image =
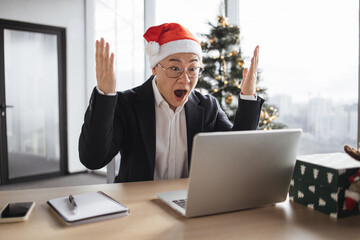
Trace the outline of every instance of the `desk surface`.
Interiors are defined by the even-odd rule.
[[[182,179],[116,184],[108,184],[84,186],[52,188],[46,188],[33,190],[5,191],[0,192],[0,207],[11,201],[36,201],[36,207],[27,222],[0,224],[0,233],[1,239],[84,239],[88,240],[95,239],[207,239],[324,239],[347,239],[358,238],[360,234],[360,216],[338,219],[334,219],[322,213],[310,209],[302,205],[288,201],[267,207],[216,215],[188,219],[175,212],[156,198],[155,193],[159,192],[186,189],[188,180]],[[103,191],[132,209],[129,216],[76,226],[67,226],[61,222],[45,202],[49,199],[74,194],[84,193],[99,190]]]

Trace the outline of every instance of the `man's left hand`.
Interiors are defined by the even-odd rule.
[[[249,69],[245,68],[243,71],[243,79],[240,86],[241,90],[241,94],[246,95],[255,95],[256,90],[257,72],[259,57],[259,46],[256,46],[255,50],[254,51],[253,56],[251,60],[251,64]]]

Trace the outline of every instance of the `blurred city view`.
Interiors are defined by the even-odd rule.
[[[358,103],[358,87],[359,77],[358,73],[359,55],[359,0],[342,1],[338,0],[306,0],[298,1],[276,0],[271,1],[261,0],[240,0],[240,21],[242,40],[242,47],[247,56],[251,56],[255,43],[260,46],[260,56],[259,67],[262,71],[263,82],[258,83],[267,89],[267,103],[278,107],[279,115],[274,121],[285,124],[289,128],[302,128],[303,132],[299,148],[299,155],[308,154],[339,152],[343,152],[343,146],[347,144],[357,149]]]
[[[288,128],[303,128],[303,133],[300,145],[299,154],[325,153],[332,152],[342,152],[345,144],[349,145],[356,148],[357,138],[357,126],[358,116],[357,118],[358,107],[357,103],[343,103],[327,98],[311,98],[308,102],[298,103],[294,103],[289,95],[276,95],[271,97],[270,102],[280,109],[280,115],[276,120],[287,125]]]

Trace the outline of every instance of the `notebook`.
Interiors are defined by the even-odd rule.
[[[295,164],[299,142],[302,131],[301,129],[282,129],[267,131],[249,131],[202,133],[197,134],[194,138],[188,190],[183,190],[170,192],[156,193],[157,197],[178,212],[187,217],[193,217],[253,208],[270,205],[279,202],[285,201],[290,184],[291,178]]]
[[[101,191],[96,192],[92,192],[83,194],[72,195],[77,207],[76,210],[70,201],[69,196],[51,199],[47,201],[50,207],[64,220],[66,224],[70,225],[74,225],[81,224],[114,218],[123,216],[127,216],[129,212],[129,208],[122,204],[117,201]]]

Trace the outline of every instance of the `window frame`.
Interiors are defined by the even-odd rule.
[[[41,179],[54,176],[64,175],[68,173],[68,159],[67,112],[67,106],[66,102],[67,96],[66,85],[67,87],[66,56],[66,29],[64,28],[46,25],[36,24],[18,21],[7,20],[5,19],[0,19],[0,97],[0,103],[5,106],[6,102],[5,94],[5,67],[4,34],[5,29],[31,32],[36,33],[52,34],[56,36],[57,40],[57,65],[58,75],[57,77],[58,81],[57,86],[58,90],[59,116],[59,148],[60,152],[59,163],[59,167],[58,171],[54,172],[35,174],[27,176],[22,176],[9,179],[9,166],[7,130],[7,120],[5,116],[0,116],[0,158],[1,156],[0,165],[0,185],[27,181]]]

